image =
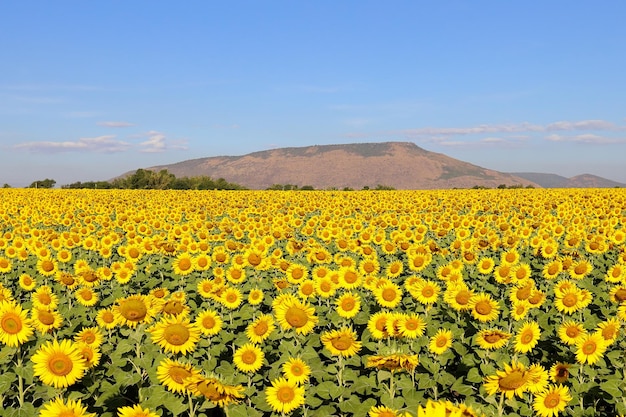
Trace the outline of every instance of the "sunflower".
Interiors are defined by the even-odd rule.
[[[346,292],[339,297],[334,301],[337,306],[336,311],[341,317],[349,319],[355,316],[360,310],[361,303],[360,302],[360,298],[358,294],[351,292]]]
[[[505,369],[501,371],[497,371],[495,375],[491,375],[485,378],[485,390],[489,395],[493,395],[499,392],[504,394],[509,400],[516,394],[519,398],[527,389],[527,385],[529,376],[524,365],[518,362],[514,361],[509,365],[505,365]]]
[[[335,284],[329,276],[323,278],[314,280],[315,290],[318,295],[323,298],[329,298],[333,296],[336,292],[337,288],[337,284]]]
[[[107,329],[113,329],[117,324],[117,320],[115,315],[113,309],[107,308],[105,309],[100,309],[96,316],[96,323],[101,327]]]
[[[478,320],[482,322],[489,322],[497,319],[499,314],[500,308],[498,302],[494,301],[490,294],[485,293],[481,293],[474,296],[470,301],[471,312],[473,317]]]
[[[485,275],[491,274],[493,271],[495,266],[495,262],[492,258],[488,257],[484,257],[479,259],[476,265],[479,273]]]
[[[475,336],[475,340],[478,345],[483,349],[492,350],[499,349],[507,344],[512,334],[496,329],[489,329],[487,330],[482,330]]]
[[[237,308],[241,304],[243,300],[243,296],[241,292],[238,288],[231,287],[227,287],[223,292],[219,299],[222,304],[229,309],[233,310]]]
[[[249,304],[254,306],[259,304],[263,301],[264,297],[264,294],[262,290],[258,288],[252,288],[248,294],[248,298],[247,299]]]
[[[53,293],[51,288],[46,285],[42,285],[37,288],[34,293],[31,294],[31,299],[33,306],[37,308],[52,309],[56,309],[58,305],[58,297]]]
[[[232,403],[237,403],[243,396],[243,387],[239,385],[235,386],[226,385],[216,378],[210,377],[206,377],[199,374],[188,377],[184,381],[185,389],[192,394],[198,396],[202,396],[220,407],[224,407]]]
[[[582,364],[587,363],[591,365],[597,362],[603,355],[607,348],[607,344],[601,334],[593,333],[595,334],[588,334],[582,337],[576,344],[576,358],[578,363]]]
[[[536,395],[533,402],[533,408],[540,417],[551,417],[556,416],[559,412],[564,410],[567,405],[572,399],[567,386],[559,385],[552,385],[546,390]]]
[[[88,287],[82,287],[74,292],[74,296],[81,305],[89,307],[94,305],[98,302],[99,298],[97,293],[92,289]]]
[[[250,341],[250,342],[259,344],[266,340],[271,334],[274,331],[275,327],[274,321],[271,315],[261,315],[246,327],[246,335]]]
[[[366,367],[374,367],[378,369],[382,369],[394,372],[401,370],[405,370],[411,372],[419,365],[418,355],[398,354],[392,354],[390,355],[375,355],[368,357]]]
[[[581,280],[593,270],[593,265],[588,261],[584,259],[580,259],[568,269],[570,276],[574,279]]]
[[[156,312],[151,298],[143,295],[132,295],[125,298],[119,299],[116,300],[116,304],[113,308],[116,322],[129,327],[133,328],[142,323],[149,323]]]
[[[284,330],[295,329],[296,333],[301,334],[308,334],[313,330],[318,321],[318,317],[315,314],[315,308],[309,304],[294,298],[289,298],[275,308],[275,316],[277,321]]]
[[[159,417],[159,415],[147,408],[143,408],[139,405],[135,405],[133,406],[123,406],[117,409],[117,417]]]
[[[381,311],[371,315],[367,323],[367,327],[371,334],[374,339],[381,339],[389,337],[389,333],[387,329],[387,324],[388,320],[391,315],[390,313]]]
[[[99,347],[103,342],[103,336],[100,332],[99,327],[88,327],[84,328],[76,334],[75,333],[74,340],[76,342],[81,342],[94,347]]]
[[[563,322],[558,329],[558,333],[560,340],[564,343],[568,345],[574,345],[578,343],[587,333],[584,328],[582,323],[578,323],[572,320],[568,320]]]
[[[548,384],[549,379],[549,375],[548,371],[544,369],[541,365],[537,364],[533,364],[527,369],[528,379],[527,388],[528,392],[532,393],[536,393],[541,392],[545,390]]]
[[[388,282],[375,289],[374,293],[377,303],[382,307],[392,309],[398,306],[402,300],[403,293],[401,288],[397,285],[391,282]]]
[[[513,301],[511,306],[510,313],[511,317],[516,321],[521,320],[526,317],[532,306],[528,300],[520,300],[516,301]]]
[[[516,342],[514,348],[515,352],[522,353],[526,353],[530,351],[535,347],[539,340],[541,334],[539,326],[536,322],[530,321],[524,323],[520,328],[517,333],[515,340]]]
[[[64,388],[69,386],[81,379],[87,367],[86,362],[75,344],[70,340],[62,340],[60,343],[56,340],[45,343],[38,349],[31,359],[34,364],[34,375],[40,378],[43,383],[58,388]]]
[[[182,393],[186,392],[185,383],[185,379],[200,375],[200,371],[196,369],[190,364],[177,361],[167,358],[162,360],[157,368],[157,377],[159,381],[168,390],[175,393]]]
[[[212,261],[210,256],[204,253],[200,253],[193,258],[193,264],[194,270],[199,271],[206,271],[211,267],[211,263]]]
[[[418,315],[414,313],[408,315],[404,313],[398,323],[398,329],[401,335],[410,339],[415,339],[423,335],[426,327],[426,322]]]
[[[22,289],[26,291],[30,291],[34,290],[37,285],[37,280],[32,277],[28,274],[21,274],[19,277],[19,285]]]
[[[621,324],[619,320],[614,318],[612,318],[598,324],[597,332],[602,336],[605,341],[609,345],[616,341],[619,335],[620,331]]]
[[[397,417],[402,415],[404,414],[399,414],[399,412],[398,411],[393,409],[386,406],[372,406],[369,411],[368,413],[368,417]]]
[[[85,361],[87,368],[92,368],[96,366],[100,363],[101,355],[99,348],[82,342],[79,342],[75,344],[77,348],[82,357]]]
[[[466,284],[450,284],[444,294],[444,301],[448,303],[451,307],[458,311],[467,311],[472,309],[470,302],[474,296],[473,291],[468,288]]]
[[[547,279],[550,280],[556,279],[563,270],[563,266],[560,260],[553,260],[548,263],[543,267],[542,272],[542,276]]]
[[[390,262],[386,267],[385,270],[385,276],[389,277],[390,278],[395,278],[401,275],[404,269],[404,265],[402,261],[398,260]]]
[[[10,259],[0,257],[0,273],[8,273],[12,271],[13,265]]]
[[[321,335],[320,339],[325,348],[330,351],[331,355],[336,356],[350,357],[356,354],[361,348],[361,343],[358,339],[355,331],[349,328],[343,328],[339,330],[333,330],[326,332]]]
[[[14,300],[13,295],[10,289],[4,287],[0,282],[0,303],[3,302],[13,302]],[[32,300],[32,295],[31,298]]]
[[[551,381],[555,383],[565,383],[569,378],[570,374],[569,369],[572,365],[567,363],[558,362],[553,365],[550,369],[549,373]]]
[[[194,264],[192,256],[188,253],[184,252],[177,256],[174,260],[172,264],[173,270],[176,275],[185,276],[191,274],[194,270]]]
[[[290,357],[282,366],[282,370],[285,376],[288,381],[292,381],[299,385],[303,384],[307,382],[309,378],[311,373],[311,369],[309,365],[299,357],[294,358]]]
[[[21,305],[5,301],[1,301],[0,304],[0,342],[11,347],[16,347],[26,342],[34,332],[31,321],[27,316],[27,311],[22,309]]]
[[[287,414],[305,404],[304,388],[299,386],[295,381],[290,381],[284,378],[279,378],[272,381],[271,386],[265,389],[266,401],[273,411],[279,413]]]
[[[59,329],[62,325],[63,319],[62,315],[55,310],[51,310],[39,308],[34,308],[30,310],[30,315],[31,323],[34,328],[41,333],[47,333],[55,329]]]
[[[343,288],[348,289],[354,289],[360,286],[362,282],[362,276],[355,267],[351,266],[346,266],[339,269],[339,281],[338,285]]]
[[[302,299],[306,299],[312,297],[314,297],[316,293],[315,285],[315,281],[311,279],[309,279],[301,282],[298,288],[298,294]]]
[[[220,332],[222,328],[223,322],[221,318],[218,313],[212,310],[205,310],[200,312],[199,312],[195,322],[196,327],[200,329],[201,333],[205,336],[211,336],[215,335]]]
[[[158,310],[162,314],[167,317],[186,317],[190,315],[191,310],[184,300],[177,299],[171,296],[170,299],[166,300],[159,299],[153,300]]]
[[[573,287],[561,292],[556,292],[554,304],[558,311],[568,314],[571,314],[585,307],[586,306],[584,296],[583,290]]]
[[[263,351],[258,346],[249,343],[240,347],[234,352],[233,361],[237,369],[242,372],[253,373],[259,370],[263,364],[264,359],[265,357]]]
[[[435,354],[440,355],[450,348],[452,344],[452,331],[445,329],[440,329],[435,335],[430,338],[429,347],[429,351]]]
[[[440,286],[434,282],[426,280],[420,280],[415,284],[414,289],[411,293],[421,304],[429,305],[435,303],[441,290]]]
[[[45,257],[43,258],[39,258],[36,265],[37,271],[42,275],[48,277],[56,274],[58,270],[58,264],[56,260],[50,257]]]
[[[196,324],[191,324],[187,317],[175,316],[176,317],[164,318],[147,330],[151,335],[153,343],[158,344],[164,351],[172,353],[181,353],[184,355],[195,350],[196,343],[198,342],[201,331]]]
[[[58,397],[47,402],[43,405],[38,417],[96,417],[96,414],[87,412],[87,407],[83,405],[80,399],[76,400],[69,399],[65,400],[60,397]]]

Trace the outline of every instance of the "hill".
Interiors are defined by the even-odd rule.
[[[146,168],[150,170],[167,170],[177,177],[208,176],[212,178],[223,178],[251,189],[266,189],[275,184],[293,184],[301,187],[308,185],[317,189],[336,188],[346,188],[360,189],[365,186],[374,187],[378,185],[390,186],[399,189],[433,189],[470,188],[474,186],[496,187],[502,184],[508,185],[537,186],[532,181],[509,174],[490,170],[437,153],[424,150],[413,143],[403,142],[386,142],[282,148],[252,153],[240,156],[222,156],[201,158]]]
[[[626,187],[626,184],[621,183],[597,176],[589,174],[583,174],[569,178],[553,174],[549,174],[528,172],[511,173],[511,174],[526,179],[535,183],[544,188],[603,188]]]

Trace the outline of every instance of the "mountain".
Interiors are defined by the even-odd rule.
[[[526,179],[535,183],[544,188],[603,188],[626,187],[626,184],[621,183],[597,176],[589,174],[583,174],[569,178],[553,174],[549,174],[528,172],[519,172],[510,174]]]
[[[469,188],[476,186],[494,188],[502,184],[508,185],[537,186],[534,182],[516,176],[487,169],[440,154],[424,150],[413,143],[405,142],[387,142],[281,148],[251,153],[240,156],[222,156],[201,158],[147,168],[155,171],[166,169],[177,177],[208,176],[215,179],[222,178],[229,182],[240,184],[251,189],[266,189],[275,184],[292,184],[300,187],[308,185],[318,189],[351,187],[359,190],[365,186],[373,188],[379,185],[389,186],[398,189],[432,189]]]

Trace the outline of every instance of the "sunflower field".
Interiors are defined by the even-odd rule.
[[[387,191],[346,192],[57,190],[7,189],[0,190],[0,416],[82,417],[261,416],[553,416],[626,416],[626,341],[622,327],[626,321],[626,191],[618,189]]]

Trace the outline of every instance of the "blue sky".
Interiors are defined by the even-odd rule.
[[[129,170],[208,156],[237,155],[280,147],[364,142],[411,141],[424,148],[495,170],[545,172],[568,176],[590,173],[626,183],[626,24],[626,1],[595,2],[413,1],[53,1],[22,0],[0,4],[0,182],[22,187],[38,179],[53,178],[60,185],[76,181],[107,180]]]

